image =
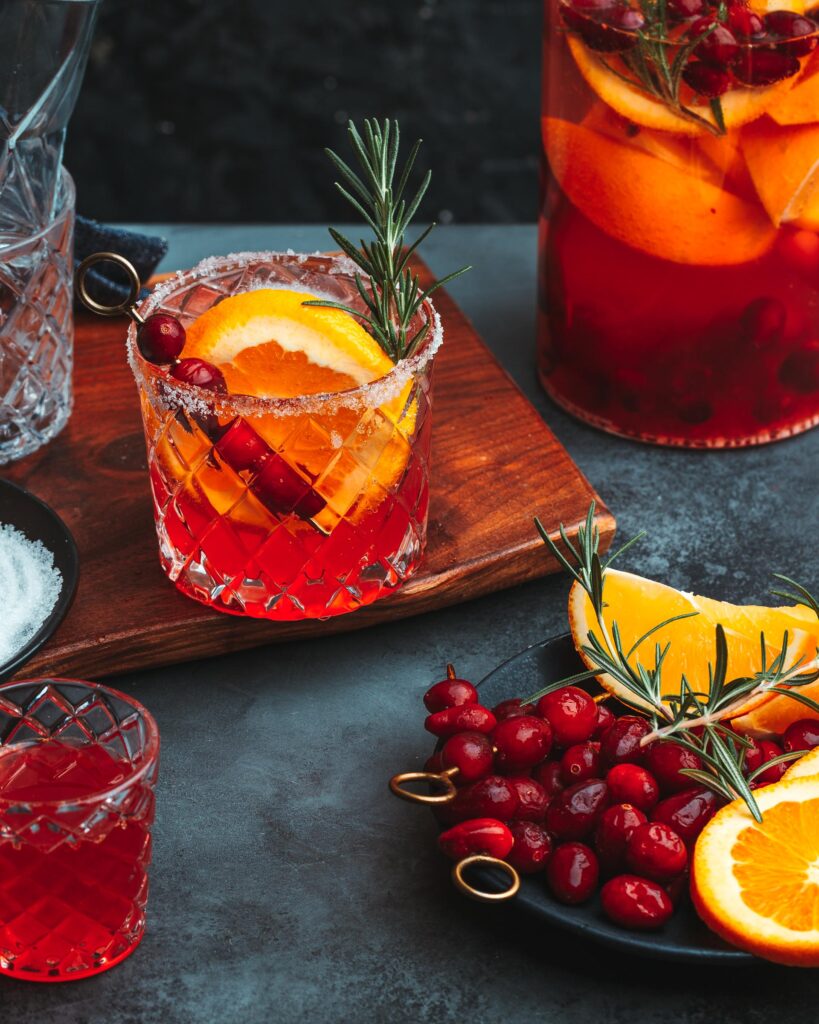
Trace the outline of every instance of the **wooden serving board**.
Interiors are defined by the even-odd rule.
[[[78,316],[76,327],[75,412],[62,435],[39,452],[11,467],[6,475],[52,505],[73,532],[80,551],[80,581],[74,605],[54,637],[18,674],[22,677],[50,674],[91,678],[219,654],[298,637],[336,633],[428,611],[548,574],[556,569],[532,525],[535,514],[554,534],[562,521],[572,537],[595,497],[604,547],[610,543],[615,527],[613,518],[535,410],[491,354],[452,299],[440,290],[435,300],[445,325],[445,344],[436,359],[432,446],[431,505],[426,556],[415,576],[396,594],[348,615],[322,621],[272,623],[215,612],[178,593],[159,566],[137,393],[124,351],[125,321]]]

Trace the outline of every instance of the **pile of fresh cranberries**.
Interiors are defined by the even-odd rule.
[[[242,417],[235,417],[222,425],[213,413],[196,412],[193,417],[212,443],[220,460],[241,475],[253,493],[267,509],[277,515],[293,514],[304,519],[310,519],[326,507],[325,499],[278,453],[273,450],[256,430]],[[225,395],[227,391],[226,380],[217,366],[198,358],[179,358],[184,348],[186,337],[185,328],[175,316],[164,313],[150,315],[137,329],[137,345],[143,358],[152,364],[167,369],[168,376],[180,383],[204,389],[218,395]]]
[[[701,35],[703,41],[694,48],[683,73],[684,80],[692,90],[705,97],[715,98],[736,87],[769,85],[797,74],[800,69],[799,59],[815,50],[819,36],[819,23],[812,18],[794,11],[776,10],[759,16],[742,0],[731,0],[723,6],[704,0],[667,0],[667,28],[671,29],[670,46],[679,48],[692,43]],[[563,20],[590,48],[603,53],[625,53],[639,45],[638,31],[643,31],[650,37],[653,30],[641,12],[622,0],[563,0],[560,8]]]
[[[435,807],[438,820],[448,828],[438,837],[441,850],[455,861],[480,853],[503,859],[523,874],[545,873],[547,887],[556,899],[569,905],[588,901],[599,889],[602,911],[615,923],[631,929],[655,929],[665,924],[686,889],[685,878],[692,844],[723,801],[712,791],[696,784],[681,771],[703,767],[697,755],[671,740],[642,742],[652,730],[647,719],[631,713],[618,717],[580,688],[567,686],[543,696],[535,706],[517,699],[505,700],[491,710],[481,705],[477,689],[465,679],[449,678],[433,685],[423,698],[429,713],[424,726],[441,741],[425,768],[437,774],[448,770],[458,790],[452,801]],[[819,745],[819,721],[801,720],[790,725],[780,742],[752,741],[744,764],[749,773],[783,751],[809,750]],[[779,780],[788,764],[771,766],[751,784],[759,787]]]

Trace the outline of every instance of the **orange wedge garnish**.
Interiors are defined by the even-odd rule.
[[[270,398],[287,398],[344,391],[381,379],[394,365],[375,340],[349,313],[332,308],[303,305],[317,296],[284,289],[260,289],[229,296],[203,314],[188,328],[183,357],[198,357],[220,366],[231,393]],[[406,467],[417,411],[416,402],[408,402],[412,380],[398,394],[371,408],[365,398],[352,408],[328,401],[326,411],[252,417],[252,427],[298,471],[309,478],[312,486],[328,503],[314,520],[329,531],[342,515],[355,519],[359,512],[382,500],[385,490],[393,486]],[[234,493],[219,483],[221,474],[215,473],[212,487],[206,488],[208,499],[220,513],[237,502]]]
[[[819,776],[819,747],[806,753],[796,761],[792,763],[783,776],[783,781],[796,778],[802,778],[815,776]]]
[[[781,223],[790,223],[797,227],[814,231],[819,230],[819,124],[784,126],[777,124],[769,118],[762,118],[742,131],[742,147],[747,166],[761,201],[774,226],[778,227]]]
[[[609,631],[613,622],[617,621],[624,651],[628,651],[651,627],[675,616],[696,612],[694,616],[670,623],[638,645],[629,662],[651,669],[655,663],[655,644],[671,644],[662,669],[664,693],[677,695],[683,673],[694,690],[707,693],[709,686],[708,663],[714,664],[716,624],[724,627],[728,649],[728,679],[754,675],[761,667],[760,633],[764,632],[769,663],[780,652],[785,630],[789,633],[787,664],[792,664],[801,656],[812,658],[819,640],[819,621],[807,608],[796,606],[773,608],[761,606],[741,606],[688,594],[641,576],[610,569],[604,575],[604,620]],[[576,582],[570,591],[568,614],[574,645],[589,668],[596,667],[582,649],[590,631],[602,637],[589,596]],[[793,720],[806,717],[806,708],[785,696],[762,694],[750,699],[736,714],[741,714],[774,701],[792,706]],[[634,701],[626,687],[607,675],[600,675],[599,682],[614,695]]]
[[[743,801],[738,800],[721,809],[699,835],[692,863],[691,891],[694,904],[702,920],[722,938],[744,950],[776,962],[796,966],[819,966],[819,776],[789,779],[757,791],[755,796],[764,821],[757,823]]]

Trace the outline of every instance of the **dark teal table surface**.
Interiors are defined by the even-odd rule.
[[[566,580],[554,577],[436,613],[352,634],[271,647],[119,678],[117,684],[143,701],[158,717],[163,747],[147,937],[132,958],[109,974],[77,984],[46,986],[0,981],[0,1020],[15,1024],[259,1024],[301,1022],[481,1022],[750,1024],[815,1019],[819,974],[760,965],[744,971],[700,971],[623,958],[532,923],[510,908],[485,908],[462,899],[450,888],[447,864],[435,850],[432,816],[389,797],[385,782],[394,771],[419,765],[431,744],[422,727],[421,695],[452,660],[464,676],[477,678],[526,645],[565,629]],[[621,537],[649,530],[628,566],[679,587],[738,601],[766,600],[771,567],[817,585],[817,509],[819,505],[819,431],[764,448],[708,453],[654,449],[604,436],[558,411],[540,391],[534,374],[535,230],[532,226],[439,228],[425,247],[426,260],[441,274],[468,260],[476,268],[450,290],[617,516]],[[172,227],[152,225],[171,241],[164,270],[186,266],[206,255],[244,249],[329,247],[321,227]]]

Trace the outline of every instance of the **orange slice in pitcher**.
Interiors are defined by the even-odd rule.
[[[743,129],[741,143],[747,166],[760,199],[774,227],[786,222],[811,231],[819,231],[819,124],[783,126],[766,117]]]
[[[220,367],[231,393],[268,398],[289,398],[346,391],[380,379],[395,365],[376,341],[350,314],[333,308],[306,306],[304,301],[319,297],[287,289],[258,289],[228,297],[204,313],[188,328],[183,357],[199,357]],[[327,400],[327,408],[313,412],[253,417],[250,423],[269,445],[310,481],[311,486],[327,501],[327,508],[313,519],[328,530],[352,508],[370,508],[400,477],[406,465],[417,412],[416,402],[407,403],[412,386],[410,380],[398,394],[371,408],[364,399],[353,408]],[[221,510],[219,494],[209,495]]]
[[[816,51],[806,64],[803,74],[796,85],[773,104],[768,112],[775,121],[782,125],[808,124],[819,121],[819,51]]]
[[[731,265],[750,261],[764,255],[775,242],[776,233],[762,209],[703,178],[640,150],[573,123],[555,118],[543,118],[544,145],[554,177],[567,197],[598,228],[632,247],[662,259],[693,265]]]
[[[715,630],[718,622],[724,627],[728,648],[728,674],[730,679],[754,674],[761,666],[760,634],[764,631],[769,661],[780,652],[785,630],[789,637],[787,663],[792,665],[799,657],[812,658],[819,643],[819,620],[804,606],[769,607],[736,605],[685,593],[652,580],[629,573],[611,569],[606,572],[604,587],[604,620],[609,630],[616,620],[626,653],[652,627],[675,616],[697,614],[668,624],[638,645],[629,660],[651,669],[655,663],[655,644],[671,644],[663,666],[664,693],[677,695],[683,673],[695,690],[707,692],[709,686],[708,665],[715,660]],[[569,622],[575,647],[589,668],[595,667],[583,650],[589,631],[602,636],[591,602],[585,591],[575,582],[569,596]],[[795,719],[806,717],[806,708],[785,696],[763,694],[750,699],[743,710],[748,712],[761,705],[760,712],[775,700],[791,706]],[[631,699],[628,690],[616,680],[604,674],[599,677],[601,684],[615,696]]]
[[[606,66],[598,55],[591,50],[575,35],[569,35],[567,39],[570,50],[582,76],[591,89],[609,106],[622,116],[638,125],[681,135],[702,136],[710,130],[705,126],[678,114],[663,102],[654,98],[636,85],[632,85]],[[729,91],[721,97],[724,120],[728,129],[748,123],[767,111],[779,98],[791,89],[796,78],[765,87],[749,89],[737,88]],[[696,108],[696,113],[716,127],[709,105],[705,104]]]
[[[782,781],[798,778],[814,777],[819,776],[819,748],[815,748],[805,754],[795,762],[793,762],[783,775]]]
[[[691,870],[691,893],[696,910],[707,926],[731,944],[766,959],[794,966],[819,967],[819,776],[785,780],[757,791],[755,795],[763,820],[758,824],[740,799],[719,810],[697,839]]]

